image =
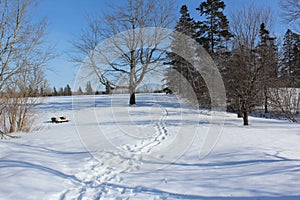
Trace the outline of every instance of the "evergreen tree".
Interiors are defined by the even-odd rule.
[[[182,84],[183,79],[189,78],[188,75],[191,71],[192,67],[187,61],[178,54],[180,52],[181,55],[188,54],[188,49],[190,46],[184,38],[184,35],[189,36],[187,37],[195,38],[196,31],[196,24],[194,20],[190,15],[187,6],[183,5],[180,10],[181,15],[175,27],[176,33],[172,35],[172,42],[171,51],[167,55],[167,59],[168,61],[164,64],[170,65],[170,68],[167,69],[165,75],[167,83],[166,82],[167,87],[174,91],[178,92],[178,94],[183,94],[185,90]],[[183,35],[177,34],[182,33]]]
[[[60,87],[58,94],[60,96],[64,96],[64,91],[63,87]]]
[[[276,39],[275,37],[271,37],[270,35],[270,31],[266,29],[265,23],[260,24],[259,36],[260,40],[259,43],[256,48],[256,55],[257,59],[256,63],[258,66],[260,70],[260,82],[264,99],[263,98],[264,106],[264,112],[268,114],[268,89],[277,86],[273,84],[277,82],[278,82],[278,49],[275,43]]]
[[[283,53],[282,67],[281,74],[283,78],[287,82],[287,86],[293,86],[300,87],[300,35],[291,31],[292,30],[288,29],[284,36]]]
[[[186,61],[180,56],[173,52],[179,52],[185,47],[189,48],[189,46],[186,42],[180,35],[176,34],[174,34],[172,39],[172,44],[171,48],[172,52],[168,53],[167,59],[168,61],[169,62],[164,63],[172,66],[172,70],[167,70],[166,76],[167,75],[168,84],[167,85],[171,86],[171,84],[174,88],[175,83],[179,81],[175,79],[178,78],[172,71],[173,70],[177,71],[177,73],[185,74],[184,70],[185,71],[187,71],[188,65],[189,65],[187,61]],[[175,27],[175,30],[180,33],[184,34],[192,38],[195,38],[196,30],[196,24],[192,17],[191,19],[188,9],[187,5],[183,5],[180,10],[181,17],[180,18]]]
[[[189,10],[188,12],[188,7],[185,5],[183,5],[180,10],[181,17],[180,18],[175,27],[175,30],[188,36],[192,38],[195,38],[196,36],[196,25],[197,25],[193,18],[190,15]]]
[[[79,86],[78,90],[78,94],[80,95],[84,94],[83,93],[81,86]]]
[[[53,90],[53,96],[58,96],[58,93],[56,87],[54,85]]]
[[[67,96],[72,96],[72,91],[70,86],[69,85],[68,83],[67,85],[64,89],[64,95]]]
[[[187,98],[194,101],[196,99],[190,99],[190,97],[194,97],[195,93],[198,102],[194,102],[206,107],[208,103],[207,101],[208,91],[205,82],[200,74],[191,63],[183,58],[197,59],[197,55],[194,51],[194,47],[192,47],[193,44],[184,37],[187,36],[192,39],[196,40],[197,34],[197,24],[194,20],[190,15],[187,6],[183,5],[180,10],[181,15],[178,22],[176,23],[175,30],[180,33],[184,34],[185,36],[179,34],[174,34],[172,39],[172,44],[171,48],[172,52],[168,54],[168,60],[167,64],[171,66],[165,73],[168,88],[177,93],[183,97]]]
[[[86,85],[86,89],[84,90],[86,90],[86,94],[88,95],[92,95],[93,93],[93,91],[92,86],[90,81],[88,81]]]
[[[198,34],[198,40],[201,45],[213,56],[214,53],[220,52],[227,48],[227,43],[231,37],[233,37],[229,30],[229,22],[223,12],[225,8],[225,3],[221,0],[207,0],[204,2],[202,2],[198,8],[195,9],[200,12],[200,16],[204,16],[205,20],[198,23],[199,27]]]

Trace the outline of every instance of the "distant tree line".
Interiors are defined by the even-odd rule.
[[[55,86],[54,85],[53,89],[50,94],[47,95],[50,96],[72,96],[72,90],[70,86],[69,85],[68,83],[65,87],[61,87],[57,90]]]
[[[88,81],[85,86],[83,90],[81,86],[79,86],[77,90],[73,91],[68,83],[65,87],[61,87],[58,89],[54,86],[52,90],[50,88],[50,90],[48,89],[47,91],[51,91],[42,95],[42,94],[39,95],[44,96],[64,96],[81,95],[92,95],[107,94],[106,91],[102,91],[94,90],[90,81]]]
[[[92,95],[107,94],[106,91],[102,91],[94,90],[90,81],[87,82],[83,90],[81,86],[76,90],[74,92],[68,83],[65,87],[61,87],[57,88],[55,85],[52,89],[45,78],[38,84],[32,85],[30,84],[26,86],[24,86],[24,90],[26,90],[26,96],[29,97],[43,97],[58,96],[62,96],[83,95]],[[4,93],[3,91],[2,95],[14,92],[9,89]],[[22,91],[19,91],[17,94],[22,95],[18,93]]]

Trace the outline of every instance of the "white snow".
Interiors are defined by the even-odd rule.
[[[242,126],[242,121],[233,114],[226,113],[224,124],[221,117],[214,118],[213,113],[206,110],[197,110],[186,105],[174,95],[154,94],[137,94],[138,105],[128,107],[128,95],[124,95],[94,96],[57,97],[47,98],[42,104],[38,106],[36,119],[39,130],[31,133],[19,133],[22,138],[0,140],[0,178],[1,182],[0,193],[0,199],[87,199],[210,199],[275,199],[300,199],[300,124],[294,124],[284,120],[276,120],[250,117],[251,125],[246,127]],[[218,127],[222,132],[211,145],[215,145],[213,149],[207,156],[201,157],[211,129]],[[58,124],[52,124],[49,119],[54,116],[67,116],[70,122]]]

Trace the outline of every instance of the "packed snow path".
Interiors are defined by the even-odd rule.
[[[3,185],[0,189],[0,199],[67,199],[200,199],[240,199],[244,200],[255,199],[300,199],[299,187],[300,183],[300,125],[290,123],[286,121],[255,118],[250,118],[251,125],[247,127],[241,126],[241,121],[232,114],[227,114],[222,135],[214,149],[205,159],[199,159],[199,152],[211,124],[209,112],[205,110],[199,110],[191,108],[180,102],[175,95],[151,94],[138,94],[137,98],[138,104],[129,108],[127,104],[128,95],[103,96],[57,97],[48,98],[38,107],[37,126],[38,130],[28,134],[22,134],[20,139],[0,140],[0,179]],[[64,124],[55,124],[49,123],[50,117],[65,115],[72,121]]]

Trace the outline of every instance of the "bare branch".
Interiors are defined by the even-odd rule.
[[[36,96],[41,85],[45,84],[44,70],[43,67],[52,57],[51,48],[44,45],[44,38],[47,24],[45,20],[35,23],[34,24],[31,18],[31,11],[34,1],[35,0],[7,0],[3,1],[0,1],[0,11],[1,15],[0,24],[0,93],[1,103],[0,108],[1,112],[0,119],[0,130],[5,133],[17,131],[30,131],[34,107],[38,102],[38,98],[36,99],[31,98],[32,96]]]
[[[147,1],[141,0],[127,0],[126,6],[112,5],[113,12],[104,14],[104,16],[90,20],[88,29],[83,33],[81,40],[74,45],[82,54],[88,55],[92,50],[94,55],[87,58],[95,61],[88,61],[92,63],[90,70],[100,72],[102,76],[111,83],[118,85],[114,80],[121,76],[127,77],[130,93],[134,94],[136,89],[150,69],[157,67],[156,63],[161,61],[165,52],[156,48],[166,36],[161,33],[161,28],[168,28],[173,22],[173,2],[165,0],[151,0]],[[145,28],[153,27],[153,33],[146,32]],[[99,49],[96,45],[100,45],[105,48]],[[125,85],[122,81],[122,87]],[[118,37],[113,36],[118,35]]]
[[[299,29],[300,23],[300,1],[298,0],[280,0],[280,4],[282,9],[281,15],[284,23],[295,23],[295,24]]]

